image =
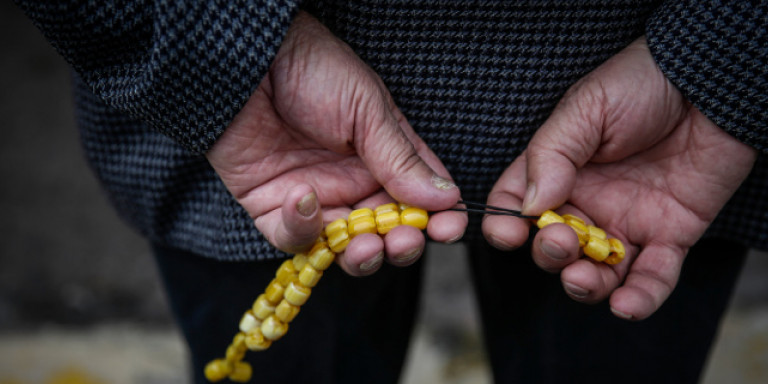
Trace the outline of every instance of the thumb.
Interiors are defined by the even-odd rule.
[[[374,177],[392,197],[399,201],[415,205],[427,210],[440,210],[454,205],[460,198],[459,190],[449,177],[447,171],[437,157],[416,134],[388,96],[377,93],[378,99],[367,103],[360,103],[365,106],[356,113],[356,120],[355,132],[357,152]]]
[[[590,81],[588,76],[569,90],[550,116],[534,135],[526,150],[527,170],[527,187],[523,202],[523,213],[529,215],[537,215],[548,209],[560,206],[567,201],[575,184],[578,170],[592,158],[600,146],[602,138],[604,98],[599,83]]]

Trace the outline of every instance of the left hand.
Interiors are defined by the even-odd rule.
[[[594,303],[609,297],[613,314],[626,319],[644,319],[656,311],[675,288],[686,252],[700,237],[748,174],[756,158],[756,151],[727,134],[689,103],[665,77],[653,60],[643,37],[586,76],[568,91],[550,117],[533,137],[527,149],[500,177],[489,196],[488,204],[509,207],[523,206],[524,214],[537,215],[548,209],[559,207],[561,212],[575,214],[594,223],[627,245],[627,256],[623,262],[613,266],[580,258],[576,235],[566,225],[551,225],[540,231],[533,242],[533,257],[538,266],[552,272],[560,271],[565,291],[576,301]],[[513,249],[527,240],[529,223],[523,220],[488,216],[483,223],[484,234],[493,245],[501,249]]]

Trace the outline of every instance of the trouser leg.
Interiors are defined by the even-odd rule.
[[[485,244],[476,244],[471,249],[471,264],[482,315],[485,341],[489,352],[494,377],[497,383],[696,383],[699,378],[747,252],[744,247],[722,240],[704,240],[692,248],[684,264],[678,285],[669,298],[656,313],[644,321],[632,322],[619,319],[611,314],[607,301],[594,305],[580,304],[567,297],[562,288],[559,275],[542,272],[532,262],[529,248],[513,253],[498,252]]]
[[[334,266],[328,269],[284,337],[262,352],[248,352],[246,359],[254,368],[253,383],[396,383],[399,378],[414,322],[420,286],[421,262],[407,268],[396,268],[386,265],[375,275],[363,278],[350,277]],[[220,262],[174,249],[155,247],[155,253],[173,312],[189,346],[196,383],[206,383],[202,373],[205,364],[212,359],[222,356],[237,331],[240,318],[273,277],[282,260],[258,262]]]

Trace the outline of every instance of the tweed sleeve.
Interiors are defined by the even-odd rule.
[[[56,49],[74,68],[92,91],[108,105],[146,123],[150,127],[170,137],[192,152],[202,153],[209,149],[233,117],[242,107],[265,74],[298,8],[298,0],[220,0],[198,1],[148,0],[68,0],[38,1],[16,0],[21,7]]]
[[[763,152],[768,154],[768,1],[724,1],[675,0],[665,2],[649,20],[646,30],[647,38],[652,54],[663,72],[687,99],[715,123],[733,136]]]

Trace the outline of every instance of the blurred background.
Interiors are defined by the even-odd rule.
[[[2,185],[0,189],[0,384],[120,384],[187,383],[189,375],[185,348],[172,320],[153,259],[145,242],[119,220],[100,191],[81,154],[73,116],[68,66],[49,46],[34,27],[9,0],[0,0],[0,178]],[[404,383],[491,383],[479,335],[477,314],[460,245],[433,247],[428,262],[421,316],[406,368]],[[768,383],[768,255],[755,252],[749,258],[704,376],[703,383]]]

